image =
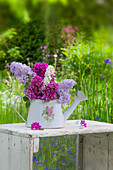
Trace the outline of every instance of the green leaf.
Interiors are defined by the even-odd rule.
[[[30,101],[26,102],[26,108],[29,108],[30,106]]]
[[[24,96],[23,99],[26,103],[28,100],[29,100],[27,96]]]

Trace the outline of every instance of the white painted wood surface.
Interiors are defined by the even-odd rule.
[[[19,136],[16,136],[8,134],[0,133],[0,170],[32,170],[32,162],[33,150],[32,146],[33,146],[31,142],[33,141],[28,138],[23,138]]]
[[[80,129],[80,124],[78,124],[78,121],[74,120],[69,120],[71,121],[66,121],[65,127],[60,129],[50,129],[38,130],[36,131],[29,128],[25,127],[25,124],[21,123],[15,124],[10,124],[0,125],[0,170],[32,170],[32,164],[33,152],[38,152],[39,148],[39,138],[42,137],[52,136],[71,135],[77,135],[78,146],[77,147],[77,170],[113,170],[113,125],[111,124],[94,121],[86,121],[88,125],[88,127],[83,129]]]
[[[78,135],[79,136],[79,146],[78,144],[79,149],[77,163],[77,170],[113,170],[113,133],[109,132],[111,133],[100,133],[94,134]],[[80,139],[81,139],[83,140],[80,141]]]
[[[28,137],[36,138],[40,137],[55,136],[67,135],[80,134],[89,134],[109,132],[113,132],[113,124],[106,123],[95,121],[86,120],[88,127],[83,129],[80,129],[80,125],[77,120],[69,120],[65,122],[65,127],[60,129],[52,129],[36,130],[36,131],[26,127],[24,123],[10,124],[0,125],[0,133],[5,133],[12,134],[17,136]]]

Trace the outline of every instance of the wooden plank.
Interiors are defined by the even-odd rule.
[[[81,135],[77,135],[77,151],[76,164],[76,170],[83,170],[83,136]]]
[[[108,141],[105,136],[105,138],[103,138],[104,133],[103,135],[102,133],[102,139],[100,136],[99,138],[94,136],[95,135],[86,135],[84,136],[83,145],[83,170],[108,170]]]
[[[32,148],[32,144],[30,140],[31,139],[19,137],[17,136],[13,136],[12,134],[11,139],[12,137],[11,142],[11,170],[32,170],[32,159],[33,151],[31,150]]]
[[[32,160],[31,160],[33,156],[32,148],[31,144],[32,145],[30,141],[30,139],[26,138],[20,138],[20,149],[21,161],[20,159],[21,163],[20,169],[22,170],[26,169],[25,170],[29,169],[27,170],[32,170],[31,166],[32,168]]]
[[[25,138],[17,136],[6,134],[0,133],[0,170],[32,170],[33,151],[33,139],[29,138]]]
[[[113,132],[111,135],[110,133],[110,138],[109,142],[108,153],[109,157],[108,158],[108,168],[109,166],[108,170],[113,170]]]
[[[10,161],[9,163],[10,155],[8,153],[9,150],[8,145],[8,135],[6,134],[1,134],[0,137],[0,169],[3,170],[11,170],[10,167]]]
[[[33,139],[32,138],[29,139],[29,161],[26,162],[29,162],[29,169],[28,170],[32,170],[32,167],[33,167],[33,150],[34,148],[33,148]],[[23,169],[24,170],[24,169]],[[27,170],[27,169],[26,170]]]
[[[33,153],[35,153],[39,151],[39,138],[34,138],[33,141]]]
[[[67,120],[64,128],[56,129],[47,129],[34,131],[29,128],[26,127],[25,124],[21,123],[14,124],[0,125],[0,133],[3,133],[12,134],[16,136],[28,137],[28,138],[32,137],[33,138],[45,137],[50,136],[60,136],[65,135],[82,134],[86,134],[103,133],[107,133],[113,132],[113,124],[106,123],[94,121],[90,121],[86,120],[87,124],[88,122],[88,127],[83,129],[80,129],[80,124],[81,123],[77,124],[77,120],[69,120],[68,122]]]

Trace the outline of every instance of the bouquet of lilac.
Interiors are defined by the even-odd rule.
[[[74,80],[70,79],[66,79],[63,81],[59,82],[55,82],[56,78],[56,74],[53,66],[45,63],[44,62],[42,63],[39,62],[34,64],[33,71],[32,71],[30,67],[25,64],[24,64],[17,62],[12,62],[10,66],[10,71],[19,79],[20,85],[21,83],[24,87],[24,89],[23,93],[31,100],[36,99],[40,99],[44,101],[44,102],[48,102],[52,100],[57,100],[58,103],[65,104],[70,102],[70,97],[69,90],[74,86],[75,82]]]

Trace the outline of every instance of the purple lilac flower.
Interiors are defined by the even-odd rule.
[[[57,94],[59,95],[59,99],[57,99],[57,102],[63,104],[67,103],[67,105],[70,101],[70,92],[69,94],[70,87],[71,89],[74,85],[75,81],[71,79],[65,79],[65,80],[60,82],[59,85],[59,89],[58,87]]]
[[[49,102],[50,100],[54,100],[55,98],[56,93],[59,86],[58,83],[54,82],[53,82],[49,84],[47,84],[47,85],[43,90],[43,97],[42,98],[44,102]]]
[[[73,87],[75,83],[76,82],[72,79],[65,79],[65,80],[60,82],[59,85],[59,89],[57,89],[61,91],[62,90],[69,91],[69,89]]]
[[[27,91],[29,99],[42,99],[42,89],[41,89],[43,85],[43,81],[42,83],[43,79],[41,77],[37,76],[35,76],[32,80],[30,85],[29,86]]]
[[[17,62],[12,62],[10,66],[10,71],[15,74],[13,75],[19,78],[20,85],[21,84],[26,85],[24,84],[28,83],[29,79],[29,75],[31,80],[36,74],[37,73],[32,72],[30,67],[25,64],[24,64]]]
[[[43,63],[38,62],[40,63],[35,63],[33,69],[34,72],[39,76],[43,78],[44,78],[45,73],[48,66],[49,65],[43,62]]]
[[[26,95],[27,95],[27,91],[24,87],[23,93]]]
[[[65,91],[63,91],[60,93],[57,94],[61,97],[58,99],[57,98],[57,102],[62,104],[66,104],[67,102],[67,105],[70,101],[70,93]]]
[[[112,64],[113,62],[111,61],[109,60],[111,59],[106,59],[103,61],[107,64]]]

